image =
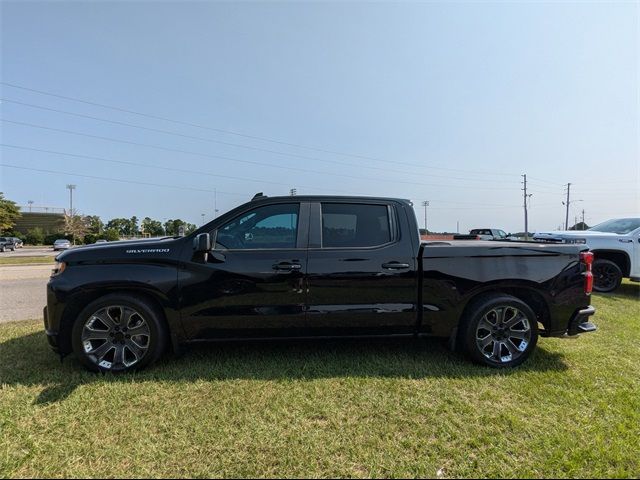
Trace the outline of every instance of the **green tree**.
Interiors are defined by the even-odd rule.
[[[104,232],[102,237],[109,241],[116,241],[120,240],[120,232],[115,228],[107,228]]]
[[[114,218],[109,221],[105,226],[106,230],[115,230],[118,232],[118,236],[122,236],[126,235],[129,230],[130,226],[129,219],[123,218]]]
[[[129,221],[129,224],[127,234],[133,236],[133,235],[137,235],[139,232],[138,224],[138,220],[136,216],[132,216]]]
[[[21,215],[19,208],[16,203],[10,200],[4,198],[4,194],[0,191],[0,232],[10,231],[13,227],[15,225],[16,221]]]
[[[154,220],[149,217],[145,217],[141,224],[141,231],[145,234],[149,234],[151,237],[164,235],[164,231],[161,221]]]
[[[164,223],[166,235],[175,236],[179,235],[180,227],[184,227],[184,234],[187,235],[192,232],[197,228],[196,225],[186,222],[180,219],[171,219]]]
[[[32,229],[28,230],[25,238],[25,243],[32,245],[43,245],[45,240],[45,232],[39,227],[37,227]]]
[[[85,223],[87,226],[87,233],[89,233],[97,236],[102,234],[104,229],[104,224],[101,220],[99,216],[96,215],[84,216]]]

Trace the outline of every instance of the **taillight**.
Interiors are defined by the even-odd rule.
[[[584,273],[585,279],[584,290],[585,294],[590,295],[593,289],[593,285],[594,281],[593,277],[592,268],[594,257],[593,253],[589,251],[585,252],[580,252],[580,259],[581,263],[585,266],[586,271]]]

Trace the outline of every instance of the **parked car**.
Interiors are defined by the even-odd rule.
[[[19,238],[15,237],[11,237],[14,241],[16,249],[17,248],[23,248],[23,240],[22,240]]]
[[[56,239],[53,245],[53,250],[56,251],[61,250],[65,250],[71,248],[71,243],[69,240],[65,239]]]
[[[456,240],[505,240],[509,237],[503,230],[497,229],[471,229],[468,235],[460,234],[454,235],[453,239]]]
[[[587,245],[595,255],[593,267],[594,282],[594,290],[601,292],[610,292],[616,290],[620,285],[624,277],[640,283],[640,216],[632,218],[619,218],[609,220],[583,231],[570,231],[538,232],[534,233],[534,240],[545,242],[568,244]]]
[[[5,252],[6,250],[15,251],[16,247],[15,240],[11,237],[0,237],[0,252]]]
[[[190,342],[267,338],[306,338],[387,336],[413,338],[423,336],[448,337],[451,346],[481,364],[499,368],[518,366],[530,356],[540,337],[575,335],[597,329],[588,319],[596,312],[590,305],[592,255],[585,246],[486,241],[421,242],[412,205],[408,200],[380,198],[295,196],[270,198],[261,196],[219,217],[188,236],[140,241],[127,241],[77,248],[58,254],[56,267],[48,284],[44,321],[49,344],[63,356],[73,352],[88,369],[99,371],[127,371],[142,368],[158,360],[168,345],[179,351]]]
[[[96,240],[95,244],[107,243],[107,240],[105,239],[100,239]]]

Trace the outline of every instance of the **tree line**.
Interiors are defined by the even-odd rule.
[[[147,217],[141,220],[134,216],[130,218],[114,218],[104,222],[98,215],[79,215],[75,210],[67,212],[64,217],[64,221],[58,231],[46,232],[41,228],[37,227],[29,230],[24,234],[14,230],[16,222],[21,216],[21,212],[15,202],[4,198],[4,194],[0,191],[0,234],[20,238],[26,243],[34,245],[51,244],[58,238],[66,238],[77,243],[91,244],[100,239],[111,241],[119,240],[124,237],[149,237],[187,235],[197,228],[194,224],[178,219],[170,219],[164,222]]]

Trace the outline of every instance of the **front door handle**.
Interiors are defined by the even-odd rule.
[[[299,264],[281,262],[283,263],[275,264],[273,265],[273,269],[277,271],[296,271],[301,269],[301,265]]]
[[[391,263],[386,263],[382,264],[382,267],[386,269],[406,269],[410,267],[410,265],[406,263],[390,262]]]
[[[619,242],[626,243],[631,243],[634,241],[631,239],[618,239]]]

